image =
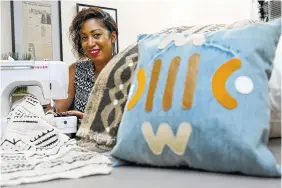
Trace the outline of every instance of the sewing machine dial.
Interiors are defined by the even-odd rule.
[[[57,128],[62,132],[66,134],[71,133],[76,133],[77,131],[77,122],[78,120],[76,116],[63,116],[59,117],[55,117],[56,127]]]

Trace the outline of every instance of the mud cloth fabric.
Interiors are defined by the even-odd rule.
[[[133,74],[138,61],[138,52],[137,43],[134,43],[122,52],[114,56],[110,62],[106,65],[97,78],[89,96],[85,110],[85,114],[78,131],[77,136],[79,140],[79,144],[90,149],[96,149],[100,151],[108,151],[116,144],[116,136],[118,128],[123,112],[130,86]]]
[[[112,162],[107,156],[94,152],[90,151],[78,146],[76,140],[72,139],[61,133],[55,126],[54,116],[51,114],[45,115],[44,111],[37,98],[31,95],[29,95],[14,104],[8,116],[8,125],[4,137],[1,138],[1,178],[0,185],[3,186],[39,182],[62,178],[68,178],[68,179],[100,174],[110,174],[112,170]]]

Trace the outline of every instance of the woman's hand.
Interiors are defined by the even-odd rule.
[[[76,116],[80,119],[82,119],[84,115],[85,114],[79,111],[72,110],[70,111],[62,112],[63,115],[72,115]]]

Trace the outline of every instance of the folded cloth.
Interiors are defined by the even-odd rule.
[[[51,114],[45,115],[43,108],[37,98],[32,95],[28,95],[21,100],[14,103],[8,116],[8,123],[6,131],[1,141],[1,181],[0,185],[4,186],[45,181],[61,178],[78,178],[91,175],[102,174],[110,174],[112,170],[111,160],[106,156],[86,149],[77,145],[77,141],[60,132],[53,124],[55,121]]]
[[[125,105],[127,101],[127,97],[136,66],[138,62],[138,43],[135,42],[124,50],[111,59],[111,60],[100,73],[90,94],[88,100],[85,110],[85,114],[76,135],[80,140],[78,144],[96,151],[103,152],[110,151],[116,143],[116,138],[118,127],[122,117]]]

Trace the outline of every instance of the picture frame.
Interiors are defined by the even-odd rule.
[[[11,21],[12,43],[12,52],[22,54],[31,54],[33,60],[42,60],[63,61],[62,36],[61,11],[61,0],[51,1],[38,1],[26,0],[20,1],[12,0],[10,1],[11,13]]]
[[[76,9],[77,13],[83,9],[84,8],[91,8],[89,7],[99,8],[106,12],[107,12],[112,16],[115,21],[117,25],[118,28],[118,18],[117,9],[113,8],[98,6],[85,4],[77,3],[76,5]],[[115,53],[117,54],[119,51],[119,43],[118,36],[115,44]]]

